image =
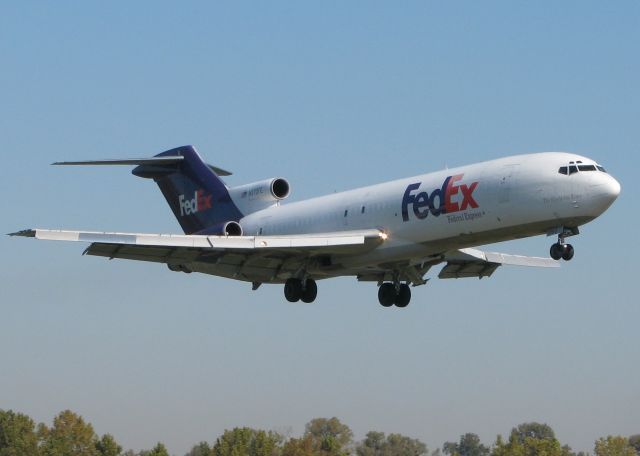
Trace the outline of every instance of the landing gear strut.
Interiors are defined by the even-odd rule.
[[[407,306],[411,299],[411,291],[409,285],[405,283],[394,284],[394,283],[387,282],[380,285],[378,293],[378,298],[381,305],[385,307],[390,307],[395,304],[396,307],[403,308]]]
[[[550,249],[550,255],[553,260],[558,260],[562,259],[566,261],[570,261],[574,256],[575,252],[573,246],[564,242],[565,238],[565,233],[558,234],[558,239],[557,243],[553,244]]]
[[[296,302],[301,300],[306,303],[311,303],[316,299],[317,293],[317,283],[312,279],[303,280],[295,278],[290,278],[285,282],[284,289],[284,295],[288,302]]]

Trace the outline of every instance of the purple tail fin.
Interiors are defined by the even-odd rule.
[[[132,171],[134,175],[154,179],[161,190],[185,234],[224,234],[226,225],[230,222],[238,222],[243,215],[232,201],[225,185],[210,167],[201,158],[193,146],[183,146],[160,153],[155,157],[184,157],[176,163],[165,165],[140,165]]]

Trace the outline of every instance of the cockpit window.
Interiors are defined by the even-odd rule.
[[[596,164],[586,165],[581,161],[570,161],[568,166],[562,166],[558,169],[558,173],[565,175],[571,175],[576,173],[580,171],[581,172],[597,171],[606,172],[605,168],[601,166]]]

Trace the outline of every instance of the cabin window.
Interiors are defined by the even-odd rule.
[[[568,174],[568,170],[567,166],[562,166],[564,167],[560,167],[558,172],[561,174],[566,175]]]
[[[348,213],[348,210],[345,210],[344,213],[344,217],[347,217]]]
[[[263,233],[263,228],[261,227],[260,226],[259,233],[257,234],[262,235]]]
[[[365,206],[362,206],[361,210],[361,214],[364,214],[365,212]]]
[[[605,172],[606,174],[606,172],[605,168],[599,165],[596,165],[597,169],[602,172]]]
[[[595,165],[579,165],[578,167],[579,171],[596,171],[596,169]]]
[[[575,165],[571,165],[570,167],[569,165],[569,175],[573,174],[578,172],[578,170],[576,166]]]

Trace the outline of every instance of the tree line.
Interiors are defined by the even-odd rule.
[[[296,437],[286,437],[277,432],[241,427],[227,430],[212,442],[199,442],[184,456],[440,456],[444,454],[450,456],[586,456],[590,453],[576,453],[567,445],[561,445],[552,428],[546,424],[532,422],[521,424],[513,428],[507,439],[499,435],[491,445],[484,445],[475,433],[462,434],[457,441],[445,442],[442,447],[430,451],[424,442],[396,433],[387,434],[376,431],[368,432],[363,440],[355,442],[352,430],[337,418],[316,418],[307,423],[303,435]],[[92,425],[77,414],[68,410],[62,412],[55,417],[51,426],[42,423],[37,424],[27,415],[10,410],[6,411],[0,409],[0,456],[170,456],[164,444],[159,442],[151,449],[142,451],[124,450],[111,434],[97,435]],[[594,443],[593,456],[640,456],[640,433],[629,437],[610,436],[600,438]]]

